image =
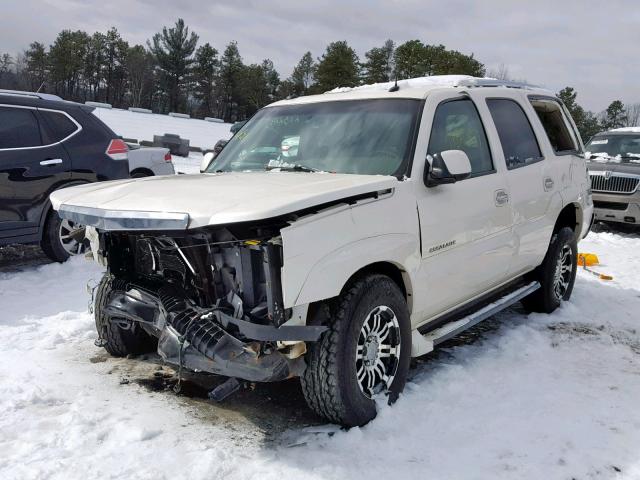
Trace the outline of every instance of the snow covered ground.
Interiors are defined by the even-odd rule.
[[[199,170],[203,154],[195,152],[191,152],[189,157],[172,156],[172,159],[176,173],[183,173],[188,174],[199,173]]]
[[[255,423],[232,396],[221,406],[189,402],[170,391],[152,392],[129,379],[154,375],[156,364],[133,359],[110,359],[92,344],[96,337],[84,287],[89,279],[98,280],[100,269],[78,258],[64,265],[52,264],[0,274],[0,479],[88,479],[99,478],[148,479],[333,478],[337,479],[408,478],[461,479],[535,479],[640,478],[640,238],[625,234],[593,233],[581,245],[581,251],[597,252],[603,264],[599,269],[615,277],[608,283],[580,271],[572,299],[552,315],[525,315],[517,308],[503,313],[468,338],[421,359],[404,394],[393,408],[382,406],[378,418],[367,426],[331,434],[309,434],[302,402],[278,411],[273,426],[292,423],[294,429],[267,442],[270,422]],[[287,400],[273,396],[258,408],[264,411]],[[307,443],[287,448],[292,439]]]
[[[212,149],[218,140],[231,138],[230,130],[231,124],[210,122],[203,120],[174,117],[167,115],[142,113],[119,109],[96,108],[93,113],[104,122],[117,134],[130,139],[153,141],[154,135],[163,135],[167,133],[180,135],[181,138],[190,140],[190,146],[205,149]]]

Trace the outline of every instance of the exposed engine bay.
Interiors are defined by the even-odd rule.
[[[188,232],[158,232],[122,231],[100,232],[97,254],[107,261],[111,285],[108,296],[97,308],[122,328],[140,328],[158,339],[158,352],[165,361],[197,371],[204,371],[252,381],[276,381],[299,375],[304,369],[305,341],[316,341],[326,328],[322,326],[287,325],[292,310],[283,308],[281,276],[282,260],[282,246],[278,226],[259,227],[237,224],[232,227],[219,227]]]

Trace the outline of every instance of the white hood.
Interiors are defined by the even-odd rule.
[[[391,176],[290,172],[235,172],[229,173],[148,177],[147,178],[95,183],[62,189],[51,194],[52,205],[64,217],[66,211],[89,212],[94,220],[105,212],[120,218],[126,218],[126,212],[131,212],[132,216],[140,214],[147,219],[153,219],[155,214],[159,214],[160,218],[183,217],[187,228],[266,219],[352,196],[393,188],[399,181]]]

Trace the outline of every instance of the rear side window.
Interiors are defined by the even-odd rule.
[[[554,101],[537,99],[531,99],[531,103],[537,114],[543,126],[554,152],[559,153],[565,153],[578,151],[577,143],[571,133],[571,129],[559,103]]]
[[[49,144],[58,142],[66,138],[72,134],[77,130],[77,127],[65,114],[51,111],[39,110],[40,116],[42,121],[41,125],[43,130],[42,134],[45,144]]]
[[[37,119],[33,110],[29,109],[6,107],[0,107],[0,149],[34,147],[42,145],[39,127]]]
[[[475,106],[470,99],[448,101],[439,105],[435,113],[429,143],[428,154],[434,155],[447,150],[463,150],[469,158],[472,170],[472,175],[478,175],[494,171],[491,155],[484,127]]]
[[[487,99],[487,104],[490,111],[500,139],[506,163],[507,169],[514,169],[534,163],[542,159],[542,155],[533,130],[525,113],[518,103],[509,99]]]

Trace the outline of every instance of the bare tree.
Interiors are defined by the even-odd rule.
[[[494,69],[487,70],[487,77],[494,78],[500,80],[510,81],[513,80],[510,75],[508,67],[503,62]]]
[[[634,103],[626,107],[626,126],[631,127],[639,126],[640,122],[640,103]]]

